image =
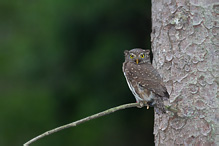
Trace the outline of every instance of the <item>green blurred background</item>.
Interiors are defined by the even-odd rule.
[[[32,138],[46,131],[118,105],[136,101],[129,89],[122,72],[122,64],[124,60],[124,56],[123,51],[137,47],[150,48],[151,16],[151,1],[143,0],[136,1],[128,0],[29,0],[5,1],[0,2],[0,76],[0,146],[12,146],[21,145]],[[153,109],[146,110],[146,109],[131,108],[85,123],[76,127],[64,130],[44,138],[31,145],[36,146],[114,146],[146,146],[154,145],[153,140]]]

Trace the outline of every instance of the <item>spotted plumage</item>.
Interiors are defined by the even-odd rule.
[[[163,102],[164,98],[169,98],[169,95],[165,86],[157,70],[152,66],[150,62],[149,51],[147,50],[140,49],[136,48],[138,49],[133,49],[129,51],[126,50],[124,53],[125,53],[125,61],[123,64],[123,71],[127,82],[129,87],[136,99],[136,102],[143,102],[143,103],[148,105],[149,106],[154,106],[156,113],[160,114],[161,113],[165,113],[165,110]]]

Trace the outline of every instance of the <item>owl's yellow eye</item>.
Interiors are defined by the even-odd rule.
[[[134,55],[130,55],[131,60],[133,57],[134,59]]]
[[[144,54],[141,54],[140,57],[143,58],[144,58]]]

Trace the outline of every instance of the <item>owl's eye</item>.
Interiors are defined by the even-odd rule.
[[[143,58],[144,58],[144,54],[141,54],[140,57]]]
[[[134,59],[134,55],[130,55],[131,60],[133,57]]]

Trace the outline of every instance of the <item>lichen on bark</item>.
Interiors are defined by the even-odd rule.
[[[218,95],[219,71],[219,27],[219,2],[215,0],[152,0],[152,30],[151,37],[153,57],[153,64],[162,76],[170,95],[170,99],[166,104],[177,109],[177,115],[169,114],[159,115],[155,114],[154,132],[155,140],[155,145],[209,145],[219,145],[219,99]]]

